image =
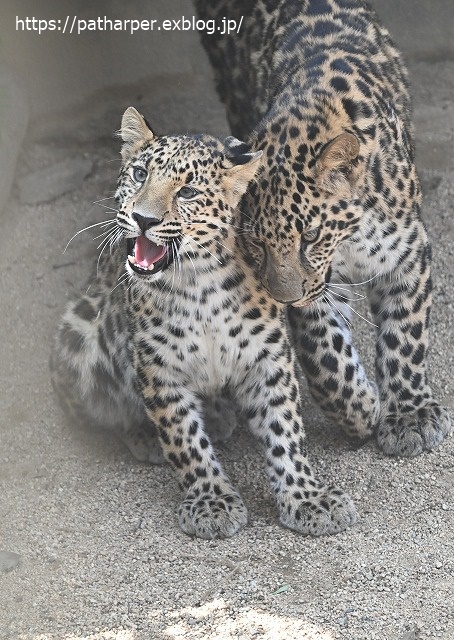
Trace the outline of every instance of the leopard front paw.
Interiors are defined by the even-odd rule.
[[[303,534],[316,536],[336,534],[343,531],[354,524],[357,519],[357,513],[353,502],[349,496],[340,489],[334,486],[322,486],[301,496],[300,491],[292,494],[287,493],[278,499],[278,506],[280,513],[280,521],[284,526]]]
[[[380,405],[378,389],[374,382],[362,381],[362,386],[357,383],[356,388],[347,383],[341,387],[338,397],[333,397],[321,386],[315,390],[313,385],[311,389],[312,395],[329,420],[343,429],[347,436],[351,438],[364,440],[373,437],[380,413]]]
[[[206,539],[223,538],[231,537],[243,526],[247,523],[247,510],[239,494],[233,489],[227,489],[223,488],[223,492],[218,494],[215,486],[211,492],[203,492],[196,488],[189,491],[179,508],[178,513],[180,527],[187,534]]]
[[[380,413],[380,405],[378,388],[374,382],[369,382],[360,389],[357,389],[355,394],[346,402],[344,411],[340,411],[335,421],[340,423],[345,433],[351,438],[363,440],[373,437],[374,431],[378,422]]]
[[[437,447],[452,431],[451,419],[447,410],[434,401],[430,401],[428,404],[410,413],[401,414],[391,413],[381,418],[377,431],[377,441],[380,447],[386,454],[399,456],[412,457],[419,455],[425,450],[430,451]]]

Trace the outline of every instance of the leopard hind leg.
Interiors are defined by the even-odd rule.
[[[136,388],[136,379],[131,356],[128,330],[125,322],[105,301],[98,289],[94,287],[90,293],[68,305],[58,329],[50,362],[52,384],[64,409],[72,421],[89,428],[95,427],[112,431],[125,443],[135,458],[143,462],[158,464],[164,461],[155,427],[146,416],[142,400]]]

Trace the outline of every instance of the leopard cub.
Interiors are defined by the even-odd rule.
[[[267,468],[282,525],[308,535],[335,534],[356,522],[356,510],[349,496],[335,486],[326,486],[316,479],[307,457],[300,402],[300,369],[290,342],[284,306],[271,300],[254,276],[253,270],[236,246],[237,239],[232,220],[233,212],[261,164],[261,152],[251,153],[248,146],[230,137],[223,144],[208,136],[155,136],[142,116],[130,106],[122,119],[122,165],[116,193],[118,242],[112,252],[100,260],[98,281],[66,310],[59,329],[52,358],[53,382],[64,402],[90,423],[115,429],[138,458],[158,462],[161,451],[173,469],[185,496],[178,510],[180,527],[188,534],[206,538],[231,536],[247,522],[247,511],[242,500],[218,461],[204,420],[203,400],[230,393],[247,416],[251,429],[265,444]]]

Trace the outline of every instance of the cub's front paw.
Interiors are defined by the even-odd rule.
[[[179,508],[178,513],[180,527],[187,534],[206,539],[223,538],[231,537],[243,526],[247,523],[247,510],[239,494],[232,488],[227,490],[223,487],[223,492],[218,494],[215,487],[207,492],[196,488],[189,491]]]
[[[335,534],[345,530],[356,522],[357,514],[354,504],[350,497],[340,489],[334,486],[322,486],[301,496],[296,492],[278,497],[278,506],[280,514],[280,521],[284,526],[306,535],[318,536]]]
[[[432,401],[423,407],[418,409],[411,413],[401,414],[389,414],[381,418],[377,431],[377,441],[381,449],[388,455],[393,455],[411,457],[418,455],[425,450],[429,451],[437,447],[452,431],[451,420],[447,409]]]

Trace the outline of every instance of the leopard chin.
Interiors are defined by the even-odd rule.
[[[322,293],[307,299],[302,299],[291,303],[291,307],[292,306],[296,308],[307,307],[311,305],[322,297],[323,297],[323,291]]]

